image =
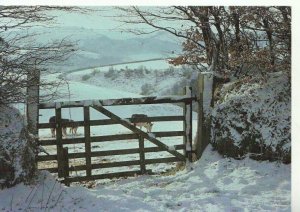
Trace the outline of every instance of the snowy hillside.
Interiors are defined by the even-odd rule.
[[[67,80],[74,81],[90,85],[94,85],[107,88],[108,89],[114,89],[147,96],[182,95],[186,86],[192,86],[192,95],[195,96],[198,88],[198,83],[197,79],[199,72],[190,67],[181,66],[177,67],[171,65],[166,61],[151,61],[147,62],[127,64],[97,68],[87,69],[66,74],[63,74],[57,78],[63,78]],[[212,94],[212,75],[207,72],[204,76],[204,93],[203,98],[204,106],[204,110],[206,114],[210,111],[211,98]],[[197,112],[198,107],[194,104],[193,110]]]
[[[141,64],[135,64],[101,68],[85,70],[69,74],[65,78],[69,80],[81,82],[86,84],[90,84],[107,88],[111,88],[115,89],[143,95],[150,95],[157,96],[166,95],[183,94],[183,90],[185,86],[190,85],[190,80],[192,73],[195,70],[189,69],[184,70],[181,68],[175,68],[171,66],[167,68],[162,66],[159,69],[157,65],[152,69],[146,67],[147,63]]]

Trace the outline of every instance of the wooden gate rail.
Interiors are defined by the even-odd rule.
[[[128,120],[132,123],[143,122],[155,122],[174,121],[184,121],[185,117],[183,116],[154,116],[156,117],[138,118],[125,118]],[[107,125],[120,124],[116,121],[111,119],[103,119],[99,120],[90,120],[89,125],[92,126]],[[39,129],[55,128],[55,123],[39,123],[38,126]],[[84,126],[86,122],[82,121],[75,121],[75,125],[76,124],[79,126]],[[68,122],[62,122],[62,126],[65,127],[69,127],[72,125]]]
[[[56,102],[46,103],[40,103],[39,105],[39,109],[52,109],[57,108],[57,104],[61,108],[65,108],[80,107],[97,105],[100,106],[106,106],[127,105],[132,105],[149,104],[153,104],[174,103],[192,103],[192,101],[196,101],[197,99],[196,97],[186,96],[171,96],[167,97],[152,97],[130,98],[114,99],[100,100],[95,100],[73,101]]]
[[[136,165],[136,166],[140,165],[140,160],[132,160],[128,161],[118,161],[109,163],[91,164],[91,168],[92,170],[97,169],[110,168],[119,167],[123,167]],[[144,164],[147,165],[151,164],[164,163],[177,162],[181,161],[181,160],[175,157],[170,157],[166,158],[161,158],[149,159],[145,159]],[[75,165],[68,169],[71,171],[85,171],[87,170],[87,166],[85,165]],[[53,168],[49,168],[41,169],[39,170],[47,170],[52,173],[56,173],[58,172],[58,168],[54,167]]]
[[[91,169],[96,169],[111,168],[128,166],[132,166],[136,165],[136,166],[140,165],[140,160],[131,160],[127,161],[119,161],[108,163],[91,164]],[[158,163],[163,163],[176,162],[180,161],[178,158],[174,157],[171,157],[167,158],[149,159],[145,159],[144,162],[145,165],[149,164]],[[78,171],[83,171],[88,169],[87,165],[76,165],[71,167],[75,170]]]
[[[39,104],[39,109],[55,109],[56,123],[42,123],[38,124],[38,129],[56,128],[56,139],[40,139],[39,143],[43,146],[57,145],[57,155],[38,155],[37,161],[50,161],[57,160],[57,167],[49,168],[44,169],[53,172],[58,172],[58,177],[63,178],[67,185],[71,182],[118,177],[132,176],[138,174],[144,174],[150,172],[146,168],[147,164],[176,162],[179,161],[185,161],[188,155],[191,161],[192,127],[192,102],[197,99],[191,96],[191,88],[186,88],[186,96],[156,97],[130,98],[101,100],[77,101],[72,101],[53,103],[43,103]],[[135,118],[130,118],[124,119],[109,111],[103,106],[150,104],[161,104],[163,103],[183,103],[184,107],[184,111],[183,115],[177,116],[163,116]],[[75,122],[77,126],[84,127],[84,137],[63,138],[62,133],[62,127],[71,127],[72,123],[66,123],[62,122],[62,108],[71,108],[74,107],[83,107],[84,120]],[[183,121],[183,131],[171,131],[146,133],[135,126],[131,123],[146,122],[160,122],[163,121]],[[98,151],[92,151],[91,146],[93,142],[102,142],[120,140],[127,140],[129,139],[138,139],[139,148]],[[107,135],[99,136],[91,136],[91,126],[113,125],[119,124],[131,130],[134,133],[128,134]],[[126,155],[130,154],[139,154],[139,160],[117,161],[106,163],[93,163],[91,158],[118,155]],[[118,167],[124,167],[139,166],[139,170],[92,175],[92,170],[98,169]],[[173,136],[183,136],[185,142],[180,145],[168,145],[158,140],[159,137],[171,137]],[[62,147],[69,144],[84,144],[85,148],[85,152],[69,153],[67,148]],[[160,152],[162,151],[167,152],[173,156],[161,158],[146,159],[145,154],[152,152]],[[95,120],[90,120],[90,108],[92,108],[110,118],[109,119]],[[85,164],[75,165],[70,167],[69,159],[85,159]],[[87,176],[69,176],[69,171],[85,171]],[[144,147],[144,138],[156,145],[155,147]],[[183,150],[184,154],[182,154],[177,150]]]
[[[90,142],[99,142],[116,141],[123,140],[138,139],[138,135],[136,134],[119,134],[115,135],[94,136],[90,137]],[[152,132],[152,134],[156,137],[169,137],[184,136],[186,132],[182,131],[168,131],[164,132]],[[76,144],[85,143],[85,138],[83,137],[75,137],[73,138],[62,138],[61,144]],[[42,139],[44,140],[39,140],[39,144],[45,146],[54,145],[58,144],[57,143],[56,139]]]
[[[118,155],[136,154],[140,153],[140,148],[134,148],[132,149],[112,150],[99,151],[95,151],[90,153],[91,157],[109,156]],[[42,161],[57,160],[57,155],[39,155],[38,157],[38,161]],[[68,155],[69,159],[72,159],[85,158],[87,153],[83,152],[79,153],[70,153],[69,151]],[[166,151],[165,150],[159,147],[145,147],[144,150],[145,153]],[[175,150],[181,150],[185,148],[185,146],[183,145],[174,145]]]
[[[94,180],[104,179],[111,178],[129,177],[132,176],[132,177],[136,175],[140,175],[142,174],[141,171],[129,171],[125,172],[120,172],[114,173],[102,174],[94,175],[87,177],[89,176],[83,176],[71,177],[64,180],[62,181],[64,184],[66,180],[67,182],[67,183],[83,181]]]
[[[101,106],[94,105],[92,107],[100,112],[114,120],[119,122],[119,124],[120,124],[134,132],[146,139],[150,141],[158,146],[162,148],[166,151],[172,154],[180,159],[180,160],[185,161],[185,157],[179,153],[177,151],[170,148],[165,144],[156,139],[153,134],[147,133],[139,129],[130,123],[129,120],[122,119]]]

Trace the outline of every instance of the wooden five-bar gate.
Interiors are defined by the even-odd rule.
[[[151,172],[145,167],[149,164],[163,163],[192,160],[192,103],[197,99],[191,95],[191,87],[186,87],[186,95],[182,96],[164,97],[154,97],[132,98],[101,100],[43,103],[39,104],[39,109],[55,109],[56,123],[38,123],[38,129],[52,128],[56,128],[56,137],[51,139],[39,139],[39,144],[45,147],[51,145],[56,145],[56,154],[42,155],[38,155],[38,163],[43,163],[49,161],[57,161],[57,167],[53,168],[45,168],[51,172],[58,173],[58,177],[62,179],[64,183],[69,184],[72,182],[118,177],[132,176]],[[164,104],[166,103],[170,104],[181,103],[183,106],[183,114],[176,116],[163,116],[132,118],[122,118],[108,110],[106,106],[127,105],[156,104]],[[75,123],[62,122],[62,108],[73,108],[78,107],[83,108],[84,120],[74,122],[80,127],[84,127],[84,137],[63,137],[62,127],[69,127]],[[143,122],[160,122],[163,121],[183,121],[183,130],[179,131],[157,132],[147,133],[134,126],[132,123]],[[138,139],[139,148],[98,151],[92,151],[91,143],[96,142],[102,142],[120,140],[127,140],[130,139]],[[113,124],[119,124],[134,132],[129,134],[123,134],[96,136],[91,136],[91,126],[110,125]],[[97,157],[121,155],[126,154],[139,154],[139,160],[98,163],[94,164],[90,158]],[[136,165],[140,168],[133,171],[128,171],[100,174],[93,174],[92,170],[115,167],[131,166]],[[159,140],[162,137],[171,137],[174,136],[183,136],[183,144],[169,146]],[[146,159],[145,153],[156,152],[165,151],[172,155],[172,157]],[[110,119],[90,120],[90,107],[108,117]],[[65,146],[71,144],[84,144],[85,152],[69,152]],[[81,159],[85,159],[85,164],[70,166],[70,159]],[[70,171],[85,171],[85,175],[75,176],[70,176]],[[145,139],[156,145],[154,147],[145,147],[144,144]]]

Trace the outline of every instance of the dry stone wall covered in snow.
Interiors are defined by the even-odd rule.
[[[17,109],[8,106],[0,105],[0,188],[10,187],[20,182],[27,182],[31,180],[35,174],[36,169],[35,160],[35,156],[37,152],[37,148],[34,142],[33,137],[29,135],[24,125],[23,117],[22,117]]]
[[[249,155],[251,158],[259,160],[268,160],[273,161],[278,160],[287,163],[291,163],[291,86],[289,77],[281,73],[274,73],[264,78],[254,78],[250,80],[242,80],[225,84],[221,90],[219,96],[220,97],[212,113],[212,144],[215,149],[223,155],[239,159]]]

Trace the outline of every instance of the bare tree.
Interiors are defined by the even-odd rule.
[[[138,24],[145,24],[152,27],[153,30],[144,30],[139,29],[131,31],[139,34],[144,33],[150,33],[161,30],[167,32],[183,39],[183,53],[171,62],[174,64],[189,64],[200,68],[198,69],[203,71],[203,64],[218,77],[227,77],[226,75],[234,75],[238,77],[242,76],[240,70],[244,67],[254,67],[263,73],[263,71],[290,70],[291,24],[291,7],[245,7],[203,6],[173,6],[171,7],[160,7],[156,8],[138,7],[128,7],[118,8],[123,14],[122,18],[126,18],[125,23]]]
[[[44,86],[49,87],[58,85],[55,83],[51,83],[39,81],[40,73],[48,69],[51,64],[55,64],[66,60],[76,49],[74,43],[66,39],[58,40],[47,43],[38,43],[35,37],[37,34],[29,31],[29,29],[35,26],[44,25],[55,20],[55,16],[51,15],[48,11],[59,10],[74,12],[84,12],[84,9],[80,8],[61,7],[41,6],[24,7],[18,6],[1,6],[0,9],[0,104],[7,104],[15,102],[24,102],[26,98],[26,89],[33,85],[33,82],[39,82],[39,86]]]
[[[289,75],[291,70],[291,7],[240,7],[208,6],[173,6],[169,7],[148,8],[146,7],[126,7],[118,8],[121,12],[121,18],[126,19],[125,23],[132,24],[142,24],[150,26],[154,30],[147,30],[139,29],[130,31],[139,34],[160,31],[164,31],[176,36],[182,38],[183,53],[171,61],[175,65],[189,64],[201,71],[209,71],[214,74],[213,87],[213,93],[218,85],[228,81],[230,77],[242,78],[246,75],[264,74],[268,72],[280,71],[284,71]],[[213,107],[213,100],[211,104]]]

